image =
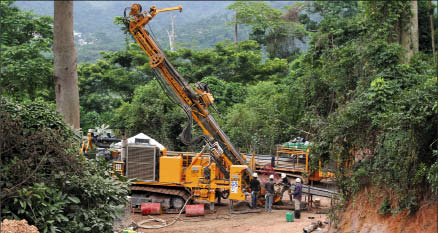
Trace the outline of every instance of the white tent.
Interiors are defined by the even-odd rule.
[[[131,143],[135,143],[135,140],[136,138],[141,139],[149,139],[149,143],[152,145],[159,147],[160,149],[164,149],[165,147],[161,144],[147,135],[143,133],[140,133],[136,135],[127,139],[127,143],[129,144]],[[122,144],[122,142],[119,142],[115,144],[115,146],[121,148]]]

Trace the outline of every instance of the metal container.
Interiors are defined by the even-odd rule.
[[[141,206],[141,213],[145,215],[158,215],[162,213],[161,204],[159,203],[142,203]]]
[[[204,215],[204,204],[195,204],[191,205],[186,205],[185,209],[186,215],[187,217],[202,216]]]

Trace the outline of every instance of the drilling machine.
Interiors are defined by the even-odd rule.
[[[113,163],[113,170],[129,178],[133,178],[137,180],[131,187],[133,197],[139,197],[133,204],[139,204],[145,200],[154,201],[160,200],[165,208],[174,209],[181,209],[187,199],[209,201],[211,210],[217,198],[229,198],[232,206],[233,201],[246,199],[245,193],[248,189],[250,180],[254,171],[247,163],[245,155],[238,152],[212,116],[209,107],[213,105],[214,99],[208,86],[202,83],[197,83],[195,88],[190,87],[186,81],[172,65],[145,27],[158,13],[177,10],[182,11],[182,6],[163,9],[158,9],[154,6],[143,12],[140,4],[134,4],[130,7],[125,8],[123,21],[128,30],[141,48],[149,56],[149,63],[162,88],[171,99],[180,106],[187,116],[188,122],[181,134],[181,141],[187,145],[204,144],[201,152],[195,155],[189,155],[182,153],[170,153],[165,149],[158,150],[147,146],[135,145],[128,146],[126,158]],[[194,120],[202,130],[202,135],[192,139],[191,127]]]

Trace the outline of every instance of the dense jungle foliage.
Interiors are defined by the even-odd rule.
[[[56,112],[54,106],[40,100],[19,103],[0,97],[0,121],[1,153],[1,212],[2,218],[13,219],[25,219],[31,224],[37,226],[41,232],[111,232],[114,220],[123,212],[129,191],[127,183],[122,183],[112,178],[110,174],[110,168],[105,160],[89,160],[82,156],[77,155],[78,145],[75,135],[64,122],[60,114]]]
[[[370,184],[380,187],[391,197],[395,197],[396,204],[382,206],[394,213],[407,208],[413,214],[422,200],[438,197],[438,69],[433,57],[429,15],[433,15],[436,49],[438,17],[432,14],[436,8],[435,3],[430,10],[427,1],[418,1],[419,51],[409,60],[399,38],[404,27],[409,27],[410,2],[396,1],[324,1],[320,2],[298,2],[281,10],[263,2],[235,2],[228,7],[237,12],[232,22],[250,28],[249,40],[223,41],[210,48],[198,49],[180,47],[175,51],[165,51],[171,62],[187,81],[193,84],[200,81],[208,84],[212,91],[218,113],[213,113],[220,125],[241,152],[268,154],[274,153],[275,145],[300,136],[312,142],[313,169],[320,159],[325,164],[334,161],[342,164],[354,160],[353,168],[338,167],[337,176],[344,200],[348,200],[363,187]],[[101,58],[92,63],[82,63],[78,66],[81,112],[81,126],[84,131],[107,123],[120,135],[124,133],[130,136],[140,132],[146,133],[172,150],[200,150],[194,147],[188,148],[181,143],[179,136],[186,122],[184,112],[170,101],[155,80],[146,55],[131,39],[127,39],[124,50],[103,53]],[[2,33],[2,57],[6,68],[1,71],[2,96],[20,101],[33,100],[38,97],[39,101],[54,102],[53,91],[46,81],[50,79],[50,33],[50,19],[19,10],[2,2],[2,27],[12,18],[25,21],[33,20],[39,23]],[[38,34],[42,37],[25,37],[16,35],[17,31],[31,35]],[[298,43],[306,43],[307,50],[298,49]],[[44,42],[46,47],[33,45]],[[23,69],[26,73],[16,72]]]

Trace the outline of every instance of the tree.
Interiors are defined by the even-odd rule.
[[[135,89],[134,96],[131,102],[125,102],[117,109],[116,109],[114,117],[110,123],[111,127],[117,129],[124,130],[126,134],[133,135],[142,132],[149,135],[170,149],[177,150],[185,149],[185,147],[179,139],[178,136],[182,132],[183,126],[186,121],[186,117],[181,108],[170,99],[162,89],[157,81],[154,80],[145,85],[139,86]]]
[[[235,19],[234,28],[234,42],[236,42],[237,44],[238,40],[238,26],[237,15],[238,11],[236,8],[235,12],[235,16],[234,14]]]
[[[302,111],[302,104],[294,102],[295,99],[291,97],[289,90],[290,86],[282,84],[277,84],[271,81],[263,81],[248,87],[248,93],[244,101],[234,104],[229,110],[225,118],[224,131],[228,133],[232,141],[243,151],[248,153],[252,152],[263,153],[274,153],[275,148],[275,144],[289,140],[294,135],[298,136],[302,133],[293,128],[297,121],[301,117]]]
[[[55,95],[53,90],[52,71],[53,63],[52,58],[49,53],[51,49],[53,31],[51,25],[53,21],[50,17],[42,16],[37,16],[30,12],[23,11],[12,5],[14,1],[1,1],[0,13],[1,17],[0,25],[1,29],[1,41],[0,39],[1,56],[0,91],[2,95],[9,96],[19,100],[31,99],[32,100],[41,97],[47,100],[55,100]]]
[[[404,17],[408,17],[409,21],[404,21],[405,23],[409,25],[402,24],[400,25],[401,29],[401,31],[400,40],[401,44],[406,51],[406,57],[407,61],[411,61],[410,60],[414,55],[414,54],[418,52],[419,46],[418,23],[418,4],[416,0],[411,0],[410,3],[410,11],[407,12]]]
[[[287,60],[277,58],[267,59],[263,60],[263,54],[259,44],[255,41],[249,40],[234,43],[229,41],[225,41],[217,44],[213,49],[207,49],[199,51],[190,49],[182,48],[174,53],[169,53],[169,58],[184,78],[191,82],[196,82],[208,76],[214,76],[222,80],[234,82],[250,83],[262,80],[272,79],[277,81],[286,76],[288,69],[287,64]]]
[[[245,100],[246,94],[247,96],[246,87],[242,83],[238,82],[227,82],[218,78],[214,76],[209,76],[202,79],[201,82],[207,84],[210,89],[214,97],[214,104],[219,112],[218,121],[223,118],[225,118],[225,114],[226,114],[230,107],[237,103],[241,103]]]
[[[297,53],[297,49],[295,45],[295,38],[303,41],[306,34],[303,26],[299,23],[297,19],[295,21],[280,10],[272,7],[268,3],[260,2],[238,1],[229,6],[228,8],[236,12],[235,20],[235,24],[243,24],[251,27],[250,39],[255,40],[261,45],[265,45],[270,57],[287,58]]]
[[[111,177],[108,165],[105,160],[90,160],[77,154],[78,145],[74,138],[74,133],[55,109],[55,106],[38,100],[19,103],[0,97],[0,140],[2,147],[0,154],[1,158],[0,175],[1,180],[0,187],[2,191],[0,195],[2,219],[25,219],[31,224],[37,226],[40,232],[113,232],[113,222],[124,207],[129,190],[128,184],[119,181]]]
[[[54,6],[54,41],[53,45],[54,63],[54,81],[56,97],[56,103],[57,109],[63,116],[66,122],[76,128],[80,128],[80,119],[79,98],[77,72],[77,56],[74,43],[73,28],[73,1],[55,1]]]
[[[435,43],[434,32],[435,34],[434,25],[434,8],[432,8],[432,5],[431,0],[429,0],[428,3],[429,17],[430,27],[430,31],[431,37],[430,35],[431,40],[432,54],[434,59],[434,63],[436,63],[435,48]]]
[[[305,111],[300,120],[299,128],[305,128],[312,133],[312,151],[313,161],[329,159],[342,162],[356,158],[355,167],[347,171],[339,166],[337,178],[341,192],[347,200],[367,184],[372,184],[396,194],[391,201],[396,202],[400,210],[407,209],[412,213],[416,210],[425,193],[429,193],[437,184],[435,175],[437,166],[436,153],[438,133],[436,127],[438,120],[438,97],[437,80],[430,56],[422,54],[410,57],[410,62],[405,64],[408,50],[402,47],[402,30],[411,27],[411,1],[368,1],[359,4],[358,13],[352,17],[346,17],[336,14],[319,22],[318,31],[312,35],[308,51],[302,56],[291,64],[291,85],[296,86],[292,95],[302,99]],[[410,49],[414,49],[413,41],[409,39]],[[419,24],[424,24],[428,20],[422,20]]]
[[[95,64],[89,63],[81,63],[78,67],[79,88],[81,112],[81,128],[85,129],[94,128],[110,121],[114,116],[114,110],[120,106],[123,101],[130,102],[134,94],[134,90],[139,86],[144,85],[152,79],[152,72],[149,67],[147,55],[141,50],[137,44],[129,44],[126,50],[115,52],[106,52],[102,53],[102,59],[97,60]]]
[[[387,41],[392,43],[395,42],[400,44],[404,49],[404,55],[402,59],[405,63],[409,62],[415,53],[418,52],[419,47],[418,20],[418,6],[417,1],[393,1],[389,2],[385,1],[374,1],[366,2],[366,11],[369,16],[368,22],[370,27],[378,28],[377,30],[371,38],[374,39],[386,37]]]

